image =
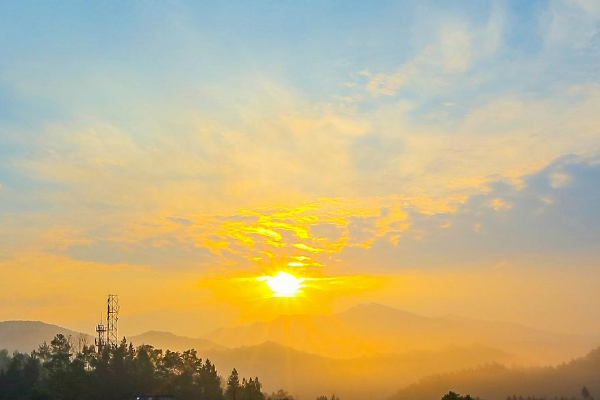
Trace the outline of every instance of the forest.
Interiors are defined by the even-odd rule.
[[[93,345],[75,346],[68,337],[58,333],[49,344],[44,343],[30,354],[16,352],[10,356],[6,350],[0,351],[0,400],[105,400],[109,399],[124,400],[134,399],[139,396],[162,395],[172,396],[178,400],[293,400],[293,396],[282,390],[269,395],[262,392],[262,386],[258,378],[241,378],[234,368],[227,380],[221,378],[211,360],[199,358],[195,349],[179,352],[157,350],[149,345],[135,346],[124,338],[118,346],[106,346],[100,354]],[[340,400],[334,394],[331,400]],[[319,400],[330,399],[323,395]]]
[[[135,346],[124,338],[118,346],[105,346],[100,353],[95,346],[82,343],[74,344],[70,336],[57,334],[49,344],[45,342],[29,354],[18,352],[11,354],[6,350],[0,350],[0,400],[130,400],[145,396],[168,396],[176,400],[299,400],[282,389],[270,394],[265,393],[258,377],[242,378],[234,367],[226,379],[220,376],[214,364],[209,360],[200,358],[195,350],[175,351],[157,349],[150,345]],[[481,400],[469,395],[460,395],[447,389],[474,390],[481,398],[498,399],[502,392],[520,393],[524,388],[522,383],[527,382],[527,392],[542,395],[524,397],[511,394],[505,400],[595,400],[588,387],[579,386],[578,393],[565,389],[576,387],[581,381],[594,382],[600,361],[600,348],[586,356],[555,368],[511,369],[497,365],[490,365],[443,375],[434,375],[397,392],[390,400],[436,400],[444,394],[441,400]],[[318,396],[315,400],[341,400],[333,393],[331,396]],[[546,396],[552,393],[573,393],[569,396]]]
[[[599,397],[600,388],[600,348],[596,348],[586,355],[554,366],[533,367],[506,366],[494,363],[471,368],[463,369],[443,374],[434,374],[401,389],[391,396],[389,400],[429,400],[438,398],[450,389],[460,392],[473,394],[488,400],[542,400],[546,399],[559,400],[592,400]]]

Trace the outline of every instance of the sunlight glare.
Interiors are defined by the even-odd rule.
[[[304,278],[298,278],[287,272],[280,271],[273,276],[263,276],[256,279],[264,281],[271,291],[273,297],[295,297],[301,292],[300,290],[303,286]]]

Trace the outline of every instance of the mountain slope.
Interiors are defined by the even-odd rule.
[[[92,336],[67,329],[59,326],[38,321],[4,321],[0,323],[0,349],[5,349],[10,352],[17,351],[28,353],[36,349],[44,342],[48,343],[53,339],[56,334],[62,334],[70,338],[76,347],[80,339],[85,341],[86,344],[94,344],[94,339]],[[150,331],[142,334],[129,337],[128,340],[136,345],[148,344],[160,349],[169,349],[173,351],[180,351],[194,348],[199,351],[210,349],[225,349],[225,347],[209,341],[205,339],[197,339],[180,336],[167,332]]]
[[[584,337],[557,334],[508,323],[478,321],[459,317],[424,317],[378,304],[357,305],[344,312],[332,315],[310,316],[302,315],[282,316],[268,322],[258,322],[248,326],[219,329],[210,333],[205,338],[228,347],[249,346],[271,341],[299,350],[336,358],[347,358],[379,354],[427,350],[441,350],[450,346],[484,346],[502,349],[519,356],[521,362],[528,364],[542,364],[553,363],[581,355],[596,345],[597,341]]]
[[[271,342],[258,345],[225,350],[209,350],[198,354],[202,357],[208,358],[215,364],[221,375],[227,377],[232,368],[236,368],[242,377],[258,376],[268,392],[283,388],[302,398],[315,398],[319,395],[334,392],[345,400],[380,399],[387,397],[401,384],[408,384],[432,373],[441,373],[492,362],[512,363],[515,359],[510,355],[494,349],[480,347],[466,348],[453,348],[442,351],[423,351],[392,355],[385,355],[347,359],[334,359],[299,351]]]
[[[149,331],[142,334],[128,337],[128,340],[136,346],[144,344],[149,344],[159,349],[168,349],[174,351],[182,351],[190,349],[194,349],[200,352],[201,351],[212,349],[225,349],[225,347],[217,344],[205,339],[198,339],[179,336],[169,332],[153,331]]]
[[[490,400],[504,400],[509,395],[553,398],[557,397],[574,398],[580,398],[581,389],[585,385],[594,397],[600,395],[600,348],[591,352],[586,356],[555,367],[531,368],[508,368],[497,364],[448,374],[428,377],[397,392],[389,400],[428,400],[439,399],[450,390],[463,394],[469,394]]]
[[[411,383],[431,373],[441,373],[491,362],[513,362],[514,358],[509,354],[491,348],[479,347],[449,348],[442,351],[416,351],[393,355],[382,355],[341,359],[334,359],[300,351],[272,342],[232,349],[224,348],[202,339],[185,338],[165,332],[148,332],[128,338],[134,345],[149,344],[161,349],[181,350],[196,348],[200,357],[211,359],[216,365],[220,374],[226,378],[234,366],[245,377],[258,376],[264,385],[264,390],[271,392],[283,387],[304,398],[311,398],[334,391],[346,400],[361,400],[365,398],[383,398],[390,395],[399,385]],[[39,322],[9,321],[0,324],[0,348],[6,348],[10,350],[31,351],[44,341],[50,341],[58,332],[76,339],[81,334],[57,326]],[[91,342],[92,338],[84,334]]]
[[[357,333],[342,320],[334,316],[312,315],[294,315],[292,316],[281,316],[269,322],[257,322],[249,326],[240,326],[232,328],[222,328],[212,332],[206,338],[212,341],[231,348],[245,346],[253,346],[270,341],[302,351],[314,353],[328,357],[345,358],[382,353],[386,350],[375,342],[371,342],[368,337],[364,337]]]
[[[38,321],[2,321],[0,324],[0,349],[6,349],[10,352],[14,351],[29,352],[36,349],[44,342],[50,342],[56,334],[61,334],[72,337],[75,342],[80,337],[85,339],[87,343],[93,343],[93,337],[54,325]]]

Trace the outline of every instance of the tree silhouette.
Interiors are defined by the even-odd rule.
[[[327,396],[320,396],[315,400],[328,400]],[[339,400],[341,399],[334,394],[332,394],[331,399],[332,400]]]
[[[233,370],[224,392],[216,367],[210,361],[200,359],[194,349],[182,352],[164,351],[145,345],[135,347],[124,339],[118,346],[106,346],[100,355],[93,346],[78,342],[73,345],[68,337],[57,335],[49,344],[44,343],[29,355],[16,353],[11,356],[5,351],[0,351],[0,400],[127,400],[143,395],[169,394],[180,400],[230,400],[265,400],[266,396],[262,392],[262,385],[258,378],[243,379],[241,384],[237,370]]]
[[[280,389],[276,392],[275,392],[268,396],[268,400],[295,400],[293,396],[284,390]]]
[[[585,386],[584,385],[581,391],[582,397],[587,400],[588,399],[590,398],[590,393],[587,387]]]
[[[226,399],[231,400],[237,400],[236,396],[240,391],[240,386],[239,375],[236,369],[234,368],[231,373],[230,377],[228,378],[226,390],[225,395]]]
[[[470,395],[462,396],[452,391],[449,391],[447,394],[442,397],[442,400],[474,400]]]

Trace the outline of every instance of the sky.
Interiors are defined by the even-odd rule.
[[[453,315],[508,321],[561,332],[600,334],[600,113],[600,2],[592,0],[536,1],[283,1],[162,1],[41,3],[34,1],[0,2],[0,320],[40,320],[91,333],[110,292],[121,298],[121,330],[130,335],[154,328],[197,337],[218,327],[269,319],[284,313],[332,313],[359,303],[377,302],[424,315]],[[273,296],[265,279],[282,271],[302,281],[300,293],[293,297]]]

